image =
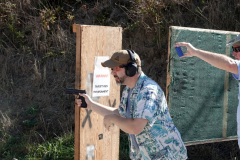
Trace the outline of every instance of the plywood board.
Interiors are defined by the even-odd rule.
[[[116,50],[121,50],[122,46],[122,28],[118,27],[93,26],[83,25],[74,25],[73,30],[77,32],[77,44],[80,48],[77,48],[76,72],[76,87],[87,90],[87,93],[91,95],[92,82],[95,62],[95,56],[111,56]],[[87,148],[91,148],[91,146],[94,146],[94,160],[115,160],[119,159],[119,128],[116,126],[111,127],[111,131],[106,130],[103,125],[103,117],[90,110],[84,109],[80,109],[80,111],[76,110],[76,115],[77,117],[79,112],[79,122],[75,122],[77,126],[76,127],[79,131],[79,135],[75,130],[75,135],[80,137],[75,139],[75,145],[79,143],[79,147],[75,146],[75,160],[82,159],[80,160],[91,159],[87,150]],[[118,105],[120,102],[120,87],[116,85],[115,81],[113,77],[111,77],[110,84],[110,96],[105,97],[95,98],[94,100],[104,105],[110,106],[118,109]],[[78,83],[81,85],[77,85]]]
[[[237,134],[236,116],[238,103],[238,82],[230,75],[232,74],[216,68],[196,57],[186,58],[179,58],[175,50],[174,46],[176,42],[180,42],[182,41],[191,43],[196,48],[231,56],[232,51],[231,47],[226,47],[226,43],[240,33],[234,32],[193,28],[172,26],[169,30],[168,66],[167,85],[167,99],[170,110],[170,113],[176,126],[180,132],[183,140],[187,145],[192,144],[212,142],[218,141],[231,140],[235,138]],[[186,48],[183,47],[183,52],[186,52]]]

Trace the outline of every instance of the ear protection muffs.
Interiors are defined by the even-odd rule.
[[[130,77],[132,77],[137,73],[138,69],[138,67],[136,63],[133,63],[137,61],[135,54],[136,53],[132,50],[127,50],[128,53],[130,57],[131,62],[128,63],[125,67],[126,75]]]

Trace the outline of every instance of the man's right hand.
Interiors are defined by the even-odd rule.
[[[87,109],[91,109],[91,106],[93,102],[91,98],[86,94],[80,94],[79,92],[79,95],[85,98],[85,101],[87,105]],[[77,104],[80,108],[81,107],[82,101],[81,99],[77,99]]]
[[[197,52],[197,49],[189,43],[183,42],[179,42],[177,43],[176,43],[174,47],[178,47],[185,46],[187,48],[187,52],[185,53],[183,54],[185,55],[181,57],[191,57],[196,56]]]

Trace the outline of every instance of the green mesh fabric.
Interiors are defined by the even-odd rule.
[[[219,33],[215,30],[214,32],[210,30],[203,30],[199,29],[198,31],[189,30],[185,28],[171,28],[170,31],[171,36],[170,39],[170,57],[169,70],[171,78],[171,82],[167,89],[168,91],[168,103],[170,110],[171,117],[173,118],[174,123],[180,132],[184,142],[192,142],[205,141],[223,138],[223,130],[224,94],[227,94],[228,98],[227,105],[228,109],[227,116],[227,137],[236,136],[237,132],[236,116],[238,103],[238,82],[233,78],[231,73],[229,73],[229,82],[227,91],[224,92],[225,76],[225,71],[216,68],[196,57],[186,58],[179,58],[175,50],[174,46],[176,42],[189,42],[197,48],[217,53],[224,54],[229,50],[232,55],[232,51],[231,47],[226,47],[227,39],[227,34],[221,31]],[[186,48],[182,47],[183,53],[186,53]],[[237,34],[233,34],[231,38],[235,37]]]

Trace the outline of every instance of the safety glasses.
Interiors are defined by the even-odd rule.
[[[118,71],[122,68],[127,67],[127,65],[122,64],[122,65],[112,68],[111,69],[112,72],[114,72]]]
[[[236,52],[240,52],[240,47],[232,47],[233,51]]]
[[[120,70],[120,69],[119,65],[118,67],[111,68],[111,71],[115,72]]]

